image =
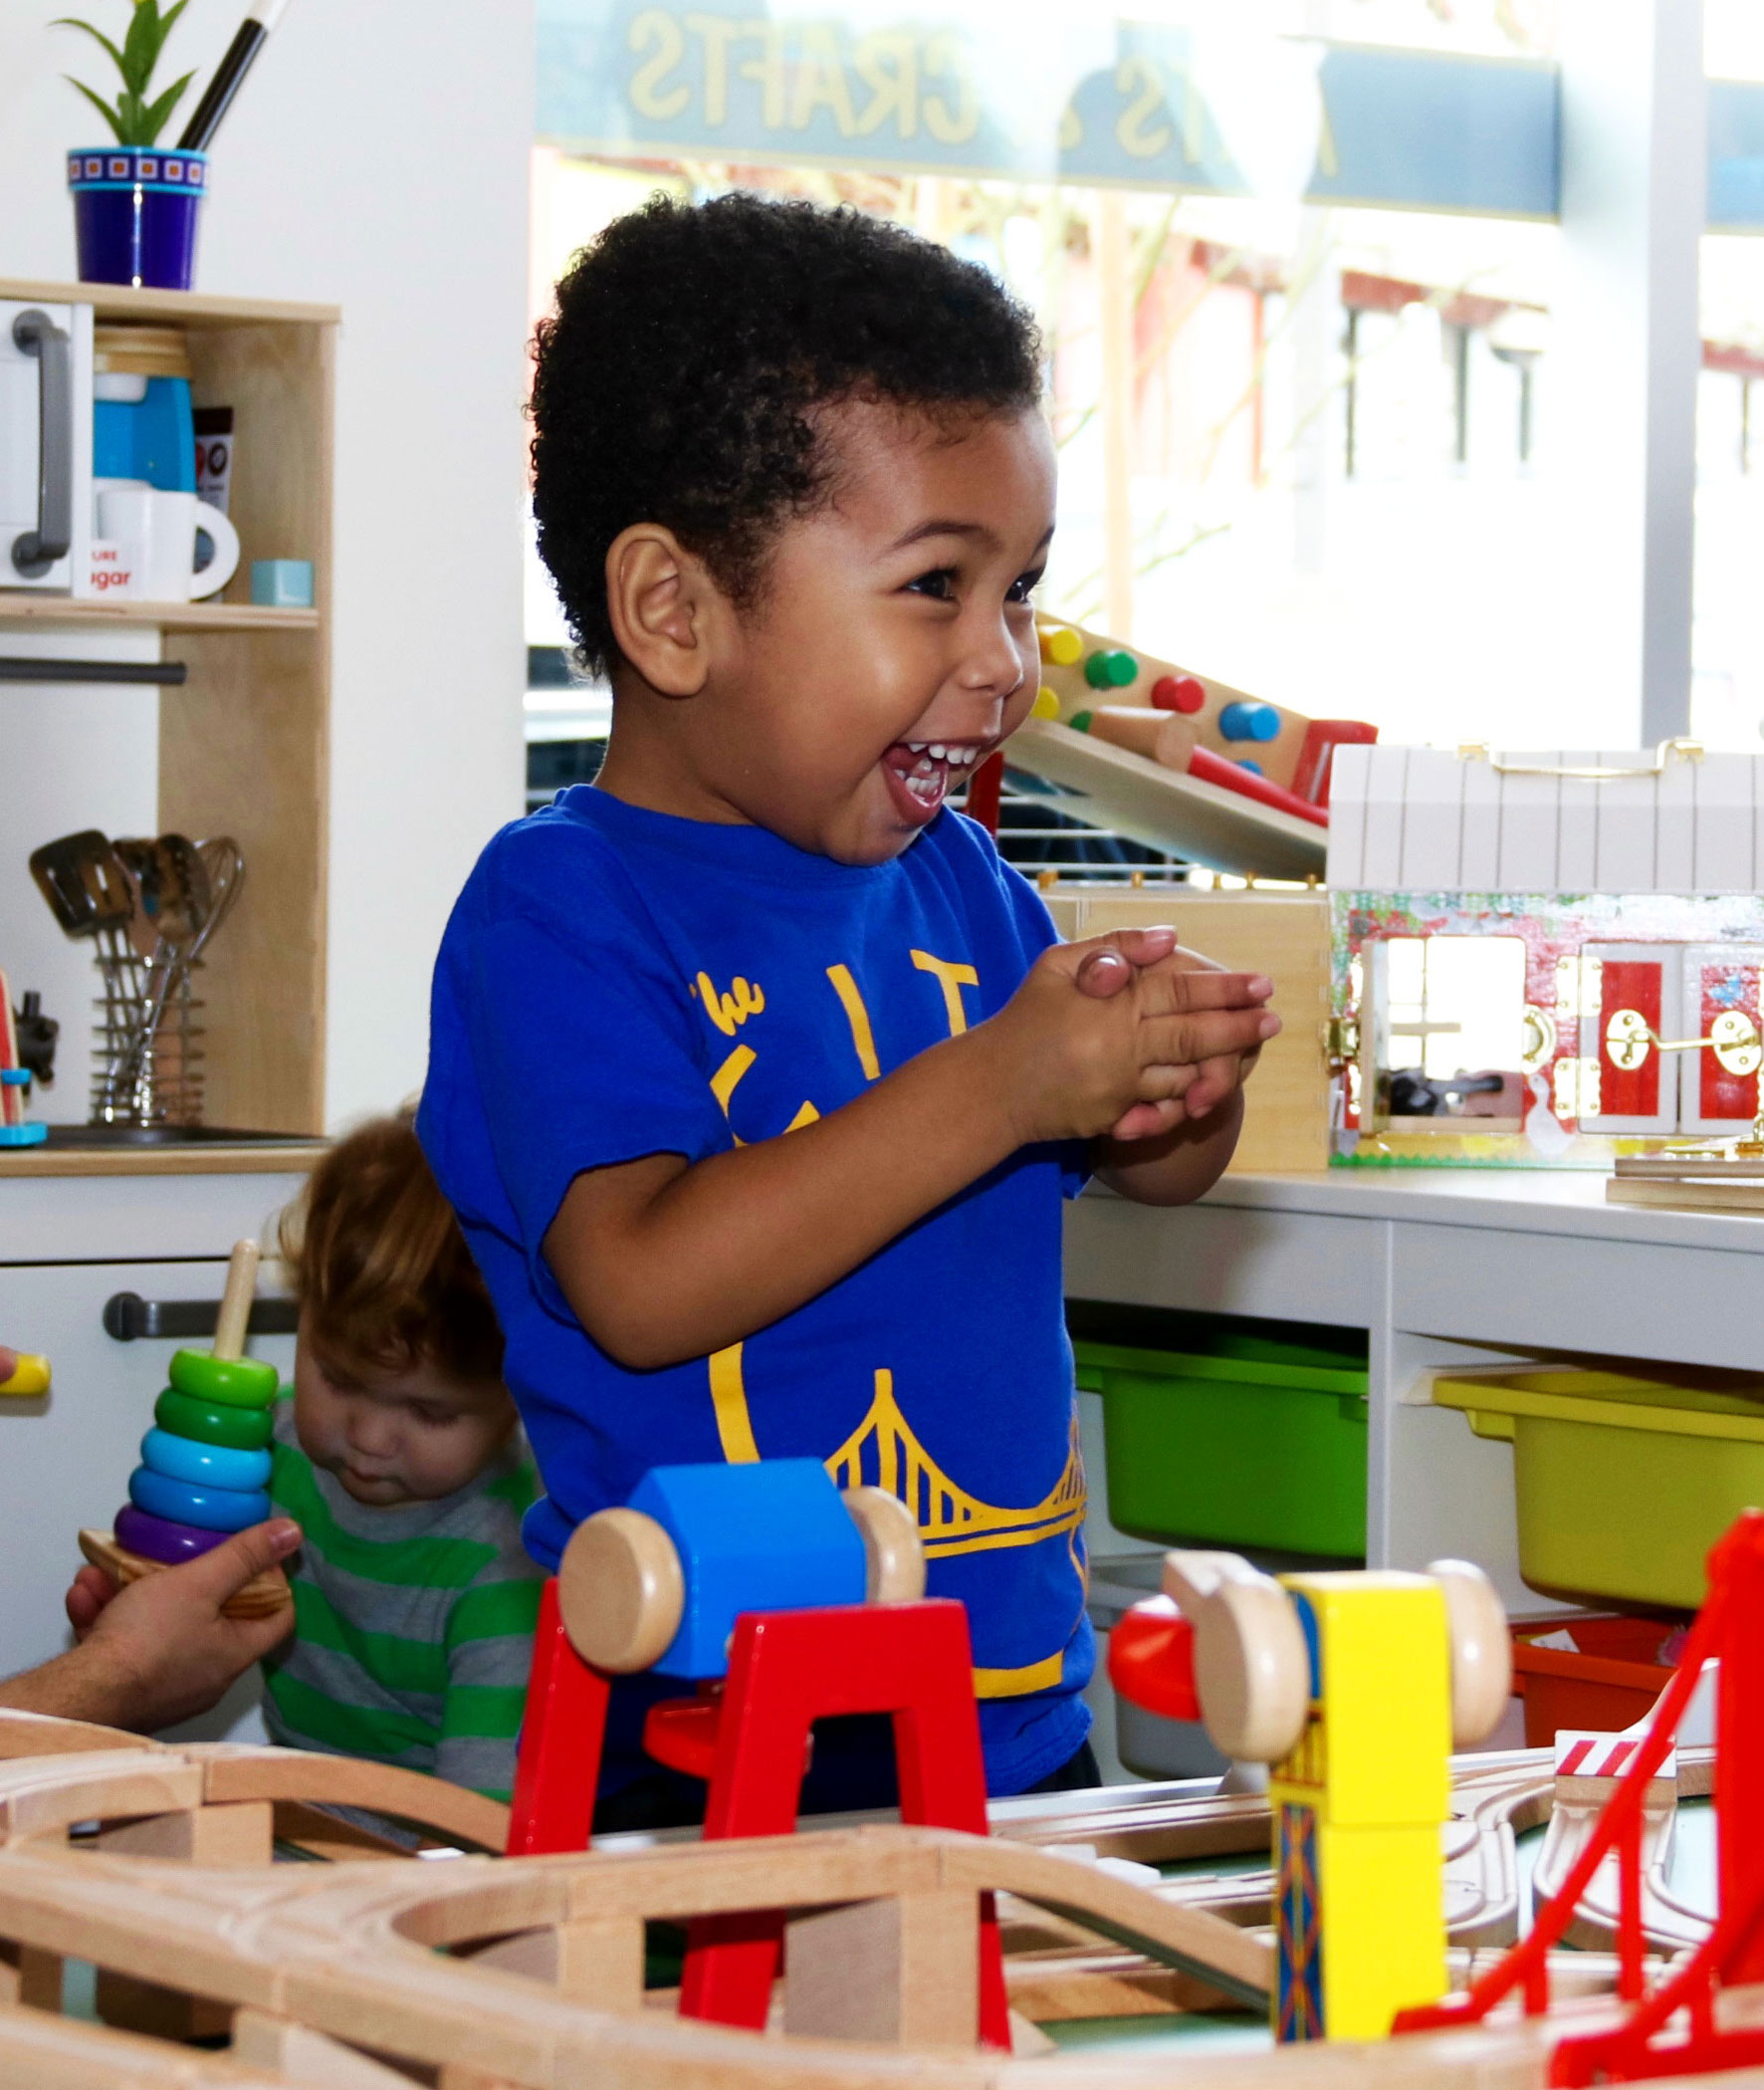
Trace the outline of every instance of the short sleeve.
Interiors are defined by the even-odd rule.
[[[551,1292],[540,1247],[573,1178],[585,1171],[667,1151],[695,1161],[730,1144],[692,1027],[687,1000],[623,875],[590,842],[554,833],[508,837],[488,853],[448,927],[437,970],[431,1033],[431,1060],[419,1128],[440,1181],[465,1222],[506,1229],[511,1211],[529,1268]]]

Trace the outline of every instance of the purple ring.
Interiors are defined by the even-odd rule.
[[[155,1561],[170,1564],[193,1558],[224,1542],[230,1533],[161,1518],[128,1504],[118,1510],[114,1523],[115,1542],[126,1550]]]

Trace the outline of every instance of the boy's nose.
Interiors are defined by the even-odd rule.
[[[1022,655],[1008,626],[1000,615],[977,634],[956,678],[962,687],[987,694],[1001,704],[1020,686],[1027,672]]]
[[[356,1404],[351,1407],[346,1427],[346,1435],[351,1449],[370,1457],[383,1456],[395,1446],[395,1418],[373,1404]]]

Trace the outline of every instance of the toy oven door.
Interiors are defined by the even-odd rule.
[[[0,589],[76,593],[88,560],[92,518],[93,362],[91,306],[0,301]]]

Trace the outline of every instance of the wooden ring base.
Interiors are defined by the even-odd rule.
[[[84,1558],[110,1575],[121,1586],[161,1571],[169,1564],[151,1560],[118,1545],[112,1533],[83,1527],[77,1535]],[[220,1607],[225,1617],[248,1620],[268,1617],[292,1602],[292,1591],[280,1566],[264,1570],[249,1581]]]

